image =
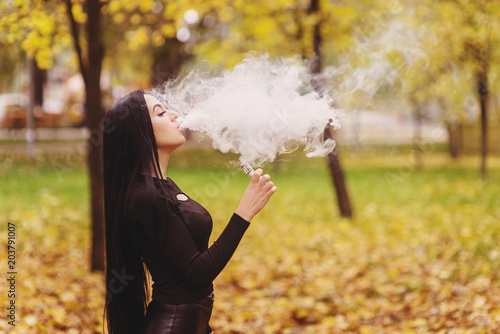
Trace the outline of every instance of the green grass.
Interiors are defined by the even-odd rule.
[[[490,157],[488,181],[480,180],[478,170],[479,158],[470,154],[452,162],[441,145],[425,147],[422,168],[417,167],[410,147],[371,147],[363,150],[341,147],[341,156],[355,217],[351,220],[340,217],[325,159],[306,159],[300,151],[283,157],[263,167],[279,188],[268,205],[253,221],[233,259],[216,282],[217,301],[212,324],[222,333],[329,333],[373,333],[382,331],[408,333],[448,332],[453,333],[494,333],[498,328],[500,309],[498,275],[500,255],[500,158]],[[88,248],[90,244],[88,204],[88,181],[84,161],[76,154],[50,153],[31,161],[21,156],[0,158],[0,216],[3,222],[16,221],[26,277],[22,283],[26,298],[42,298],[51,285],[53,301],[38,301],[47,304],[44,312],[26,302],[23,311],[26,317],[35,317],[46,332],[63,332],[69,328],[79,328],[83,319],[99,333],[101,321],[102,288],[99,284],[100,274],[81,278],[88,269]],[[237,156],[220,154],[211,150],[182,150],[171,156],[168,174],[186,193],[206,207],[214,218],[213,241],[220,234],[231,214],[236,208],[249,179],[235,163]],[[61,297],[59,289],[75,289],[76,304],[68,297]],[[72,315],[67,318],[50,312],[59,307]],[[60,270],[65,275],[54,277],[54,270]]]

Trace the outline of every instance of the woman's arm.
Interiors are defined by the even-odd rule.
[[[186,225],[176,213],[169,209],[167,203],[161,201],[156,205],[146,192],[138,190],[131,197],[129,209],[129,215],[132,224],[139,228],[168,263],[173,268],[189,281],[198,286],[205,286],[211,283],[223,269],[234,253],[241,239],[250,223],[237,214],[233,214],[226,227],[217,240],[205,251],[199,252]]]

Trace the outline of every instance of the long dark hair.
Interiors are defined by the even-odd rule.
[[[126,210],[127,202],[133,182],[139,173],[144,173],[146,183],[153,195],[155,186],[152,176],[153,169],[157,178],[163,178],[162,172],[159,165],[158,152],[152,125],[143,90],[137,90],[116,102],[105,115],[103,126],[103,161],[106,250],[106,298],[105,315],[107,322],[107,326],[109,334],[119,334],[138,333],[145,314],[150,295],[149,290],[149,274],[143,263],[142,258],[130,239],[128,231]]]

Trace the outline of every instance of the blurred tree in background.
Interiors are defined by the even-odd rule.
[[[484,180],[487,174],[488,130],[489,99],[493,87],[498,85],[498,78],[494,84],[493,73],[498,73],[498,64],[500,60],[500,3],[496,1],[479,0],[477,1],[449,0],[440,2],[434,13],[436,29],[441,29],[445,33],[439,41],[447,46],[447,56],[452,59],[458,67],[472,77],[473,85],[480,107],[481,141],[481,176]]]
[[[90,176],[91,198],[91,216],[93,239],[91,256],[92,270],[104,270],[103,200],[101,155],[102,151],[102,121],[104,114],[102,106],[100,82],[104,50],[101,42],[102,38],[101,25],[101,4],[99,0],[89,0],[85,2],[73,2],[69,0],[64,3],[48,1],[41,2],[19,1],[12,3],[3,3],[3,10],[7,10],[10,15],[3,16],[0,25],[2,31],[7,31],[5,39],[11,43],[21,42],[21,46],[26,52],[28,58],[35,59],[40,68],[50,68],[54,63],[54,53],[60,52],[72,42],[77,56],[79,69],[84,81],[86,95],[84,124],[88,128],[90,133],[87,145],[87,156]],[[85,34],[80,32],[80,27],[85,23]]]
[[[488,120],[490,95],[494,87],[498,87],[498,64],[500,60],[500,3],[493,1],[446,0],[437,2],[417,2],[413,8],[414,15],[408,19],[415,30],[420,28],[426,32],[419,39],[426,54],[425,61],[418,62],[406,74],[406,83],[410,85],[409,94],[419,119],[419,106],[432,99],[437,100],[444,111],[443,119],[449,131],[450,152],[453,157],[458,156],[456,132],[452,129],[457,126],[457,118],[463,118],[465,99],[468,95],[475,94],[477,98],[480,111],[480,119],[481,135],[480,139],[481,155],[480,175],[485,180],[487,167],[486,162],[488,151]]]

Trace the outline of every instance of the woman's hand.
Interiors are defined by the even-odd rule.
[[[258,212],[260,212],[267,203],[272,195],[276,192],[277,188],[270,180],[270,176],[268,174],[262,175],[262,169],[257,169],[253,175],[250,183],[243,195],[240,203],[235,213],[249,222]]]

